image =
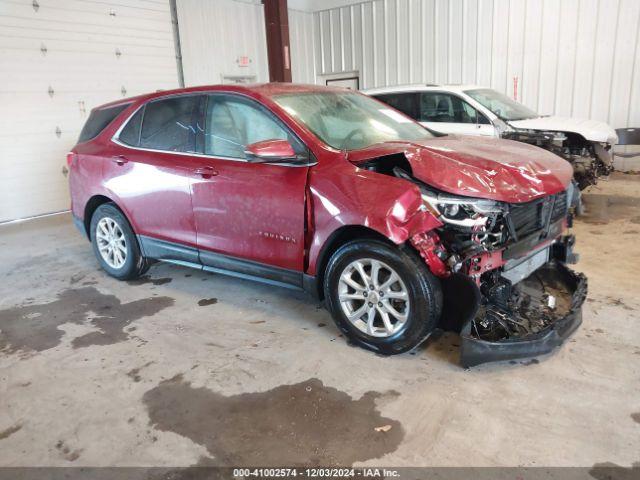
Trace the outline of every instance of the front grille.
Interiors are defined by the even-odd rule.
[[[544,228],[545,226],[553,224],[565,216],[567,211],[567,193],[564,191],[557,194],[541,198],[527,203],[510,205],[510,215],[513,227],[518,238],[524,237]],[[549,213],[551,217],[549,220]]]

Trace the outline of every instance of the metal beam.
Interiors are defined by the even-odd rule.
[[[290,58],[290,49],[289,30],[287,0],[263,0],[266,31],[268,61],[269,65],[269,77],[271,82],[292,82]]]

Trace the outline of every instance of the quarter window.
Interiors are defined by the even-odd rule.
[[[95,137],[99,134],[124,110],[132,104],[128,103],[122,105],[94,110],[91,113],[80,134],[78,142],[79,143],[85,142]]]
[[[249,100],[222,95],[210,95],[208,102],[205,123],[204,153],[215,156],[246,159],[244,151],[246,146],[260,141],[282,139],[288,140],[293,146],[295,151],[299,154],[302,149],[300,143],[271,115]]]
[[[144,111],[144,106],[135,113],[127,123],[121,132],[118,138],[121,142],[131,146],[139,146],[140,142],[140,134],[142,122]]]
[[[199,96],[182,96],[149,102],[145,107],[142,122],[139,145],[140,147],[158,150],[182,152],[195,152],[196,115],[200,98]],[[135,136],[135,125],[131,125],[133,132],[127,132],[130,138]]]

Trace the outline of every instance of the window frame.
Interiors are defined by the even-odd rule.
[[[126,146],[130,148],[140,148],[141,139],[142,133],[142,124],[144,120],[146,109],[147,102],[143,104],[134,111],[123,123],[114,136],[114,139],[117,135],[119,143]],[[137,145],[132,145],[127,143],[119,139],[120,135],[131,122],[133,119],[141,110],[140,128],[138,134]]]
[[[465,103],[470,107],[476,111],[476,119],[480,114],[486,121],[486,123],[478,121],[472,123],[454,122],[438,122],[430,120],[415,119],[419,122],[432,123],[452,123],[464,125],[494,125],[490,118],[461,95],[455,92],[443,90],[423,90],[415,92],[421,94],[428,94],[426,93],[449,95],[457,98],[461,101]],[[423,100],[418,95],[416,106]],[[417,108],[419,114],[419,108]]]
[[[76,143],[79,144],[85,143],[93,140],[99,136],[125,112],[134,102],[129,101],[110,106],[98,107],[92,110],[91,111],[80,132],[78,139]],[[96,111],[103,111],[115,109],[120,107],[125,107],[120,109],[112,119],[108,122],[96,133],[94,135],[83,140],[81,139],[84,128],[86,127],[91,118],[91,115]]]
[[[220,91],[216,92],[207,93],[201,109],[199,118],[202,122],[203,128],[203,136],[206,132],[207,126],[207,115],[210,97],[227,97],[233,100],[235,99],[254,107],[259,111],[264,114],[287,133],[287,135],[293,137],[297,142],[309,161],[312,156],[310,150],[307,146],[292,129],[273,112],[264,105],[248,96],[231,92]],[[200,147],[199,153],[208,157],[226,160],[241,161],[252,163],[245,158],[224,156],[205,153],[205,143],[204,139],[199,141],[196,137],[196,145]],[[296,152],[296,156],[302,154]],[[296,151],[295,146],[291,145]]]
[[[144,103],[143,107],[144,109],[142,113],[139,138],[138,143],[139,143],[138,148],[146,149],[152,151],[171,152],[185,154],[197,153],[197,150],[189,151],[177,151],[148,147],[141,147],[140,144],[142,140],[142,134],[144,127],[144,123],[147,112],[147,106],[151,104],[174,99],[180,99],[192,97],[204,97],[204,95],[197,93],[190,93],[186,94],[167,96],[150,100]],[[199,111],[202,103],[202,98],[196,100],[196,104],[194,109],[191,114],[191,124],[198,120]],[[196,150],[197,146],[196,134],[189,134],[189,135],[191,138],[192,144]],[[133,116],[127,120],[127,124],[132,120]]]
[[[184,155],[192,155],[198,153],[195,151],[175,151],[145,147],[141,147],[140,144],[142,137],[142,130],[146,113],[146,109],[147,105],[161,101],[169,100],[174,98],[193,97],[203,97],[206,95],[201,92],[190,92],[188,93],[174,94],[150,99],[138,106],[122,123],[118,128],[112,137],[111,141],[121,146],[128,148],[142,151],[157,152]],[[142,110],[142,115],[140,123],[140,129],[138,141],[138,145],[130,145],[119,139],[122,132],[132,120],[135,115]],[[197,119],[200,112],[202,101],[199,101],[194,113],[192,115],[192,120]],[[197,142],[194,136],[194,143],[197,149]]]
[[[203,123],[203,133],[206,128],[205,121],[207,103],[210,95],[221,95],[238,97],[256,105],[295,138],[304,149],[308,158],[306,162],[295,163],[285,162],[263,162],[259,163],[289,167],[309,167],[318,164],[316,157],[304,141],[282,120],[269,108],[253,98],[243,93],[223,90],[206,90],[196,92],[176,93],[147,100],[136,108],[122,123],[111,138],[113,143],[126,148],[140,151],[155,152],[196,157],[207,159],[216,159],[250,163],[247,159],[217,156],[204,153],[204,142],[198,138],[202,136],[196,133],[195,141],[196,152],[182,152],[154,149],[126,144],[119,139],[120,134],[139,110],[144,109],[141,121],[141,131],[147,104],[176,97],[195,96],[201,96],[198,108],[196,108],[196,120]]]

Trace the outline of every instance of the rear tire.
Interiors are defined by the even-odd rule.
[[[103,269],[111,276],[120,280],[129,280],[137,278],[146,272],[149,267],[149,262],[142,254],[136,237],[127,219],[113,203],[105,203],[96,209],[91,219],[90,230],[91,240],[95,256]]]
[[[436,326],[442,311],[442,292],[440,282],[429,270],[422,259],[409,248],[392,246],[377,240],[360,240],[350,242],[339,248],[330,259],[325,273],[323,286],[327,306],[337,326],[351,342],[366,349],[385,355],[399,354],[411,350],[424,341]]]

